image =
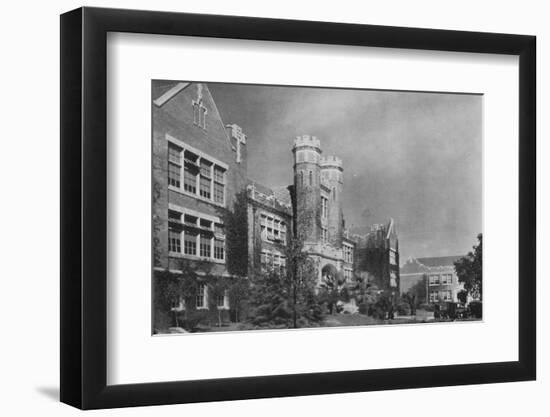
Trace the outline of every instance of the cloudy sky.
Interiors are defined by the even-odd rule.
[[[420,257],[466,254],[476,242],[476,235],[482,231],[482,96],[476,95],[283,87],[227,84],[208,84],[224,122],[239,124],[247,136],[249,178],[268,186],[286,185],[292,182],[292,144],[296,135],[309,134],[320,138],[323,155],[336,155],[344,161],[343,209],[347,227],[357,232],[366,232],[370,224],[386,222],[391,216],[396,221],[402,262],[409,256]]]

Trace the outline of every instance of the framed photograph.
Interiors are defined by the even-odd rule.
[[[88,409],[534,380],[536,376],[536,251],[535,40],[533,36],[114,9],[82,8],[61,15],[61,402]]]

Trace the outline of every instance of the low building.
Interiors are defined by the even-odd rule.
[[[407,259],[406,263],[401,267],[400,274],[400,293],[405,294],[415,285],[425,279],[426,291],[426,302],[431,304],[448,301],[453,302],[458,302],[458,293],[463,289],[463,285],[458,282],[458,278],[454,266],[454,262],[461,258],[461,256],[445,256],[443,257],[413,258]]]

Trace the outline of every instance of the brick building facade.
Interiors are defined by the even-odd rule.
[[[409,258],[401,268],[401,278],[400,293],[404,294],[417,283],[426,278],[426,302],[432,304],[449,301],[450,302],[458,302],[458,293],[463,289],[463,285],[458,282],[458,278],[454,266],[454,262],[461,258],[461,256],[445,256],[443,257],[415,258]]]

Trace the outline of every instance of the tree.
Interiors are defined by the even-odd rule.
[[[477,235],[478,244],[473,246],[473,251],[469,251],[467,255],[457,260],[454,264],[456,272],[458,277],[458,281],[464,285],[464,291],[467,293],[460,296],[466,300],[468,295],[477,300],[482,300],[482,235],[481,233]]]
[[[411,310],[411,314],[414,315],[416,314],[416,310],[418,306],[426,301],[427,295],[427,275],[423,274],[422,278],[411,287],[403,296],[403,300],[409,304]]]
[[[219,209],[219,212],[225,226],[226,267],[230,275],[240,277],[245,277],[248,273],[248,222],[247,211],[248,203],[246,190],[237,193],[232,209]]]
[[[288,327],[296,328],[317,323],[323,320],[323,311],[316,295],[316,288],[318,272],[317,266],[304,248],[304,237],[298,233],[288,239],[286,247],[280,249],[285,252],[286,265],[285,269],[275,268],[254,272],[254,278],[251,284],[250,302],[252,307],[252,314],[251,319],[253,324],[261,326]],[[311,221],[309,217],[302,214],[301,218],[303,222]]]
[[[229,300],[229,306],[233,316],[234,321],[237,322],[241,321],[241,314],[245,307],[250,296],[250,283],[248,279],[244,277],[233,277],[228,288],[227,293]]]
[[[319,294],[318,294],[320,301],[326,305],[328,309],[328,313],[332,315],[335,311],[338,302],[344,297],[343,278],[341,272],[337,271],[331,264],[332,268],[326,268],[320,284]]]

